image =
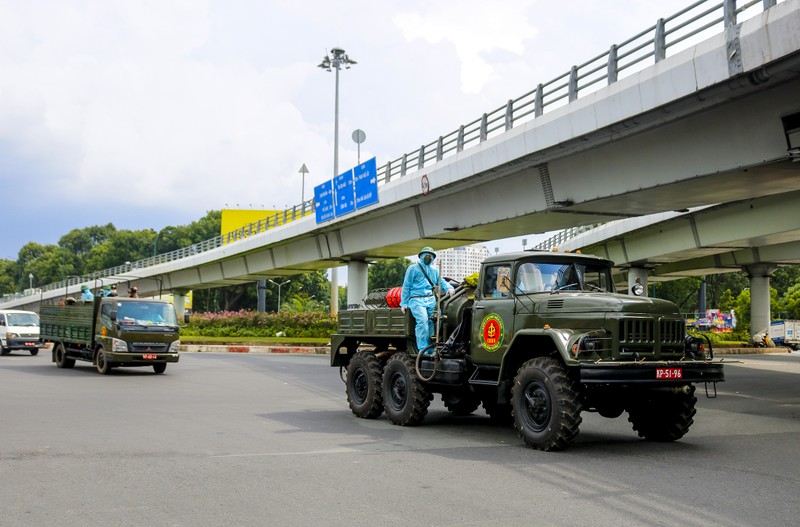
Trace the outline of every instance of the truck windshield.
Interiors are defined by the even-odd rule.
[[[613,284],[611,280],[610,270],[605,266],[595,266],[572,262],[558,263],[545,263],[525,262],[519,266],[517,273],[517,294],[523,294],[575,290],[609,292],[613,292]]]
[[[119,302],[117,308],[117,322],[121,324],[130,324],[156,326],[176,326],[177,322],[174,309],[172,305],[167,303],[145,302]]]
[[[6,313],[7,322],[8,326],[28,326],[39,327],[39,320],[38,316],[34,313]]]

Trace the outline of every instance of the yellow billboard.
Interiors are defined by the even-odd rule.
[[[231,242],[284,224],[301,217],[300,210],[295,209],[279,210],[251,209],[221,209],[221,234],[223,238],[223,244]],[[305,215],[313,214],[309,207]]]

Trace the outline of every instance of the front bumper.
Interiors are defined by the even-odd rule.
[[[45,345],[42,340],[37,338],[23,337],[18,338],[12,338],[6,339],[6,348],[10,350],[35,349],[41,348]]]
[[[684,385],[688,383],[723,382],[725,378],[722,364],[709,362],[692,362],[665,361],[644,363],[638,362],[602,363],[580,364],[580,382],[587,384],[643,385],[664,386]],[[681,373],[680,378],[658,378],[657,370],[666,368],[674,370],[679,368]]]
[[[150,353],[110,352],[106,351],[106,356],[108,361],[116,365],[137,366],[145,366],[160,363],[174,363],[179,361],[179,352],[169,353]],[[144,358],[147,356],[154,356],[154,358]]]

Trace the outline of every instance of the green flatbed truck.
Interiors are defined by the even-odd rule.
[[[340,311],[338,333],[331,338],[331,365],[345,370],[346,395],[352,413],[361,418],[376,418],[384,412],[394,425],[417,425],[423,422],[434,393],[441,394],[446,409],[458,415],[468,415],[482,405],[491,418],[512,423],[528,447],[543,450],[559,450],[568,446],[578,434],[582,411],[594,412],[613,419],[625,413],[639,436],[652,441],[675,441],[688,432],[696,413],[695,384],[705,383],[707,396],[716,396],[716,383],[724,380],[723,366],[713,359],[713,353],[685,334],[685,323],[676,305],[664,300],[615,293],[611,274],[612,262],[595,256],[567,253],[529,251],[489,257],[483,262],[478,279],[458,285],[453,296],[442,300],[436,342],[431,352],[417,353],[413,317],[368,294],[365,308]]]
[[[103,297],[96,300],[64,305],[42,305],[40,316],[40,334],[43,341],[52,342],[52,361],[60,368],[73,368],[76,360],[91,362],[100,374],[108,374],[116,367],[141,366],[152,367],[155,373],[160,374],[165,371],[168,363],[176,363],[179,359],[179,328],[174,308],[170,302],[162,300],[115,297]]]

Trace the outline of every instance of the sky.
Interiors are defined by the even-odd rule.
[[[495,0],[341,0],[337,2],[266,0],[0,0],[0,208],[6,221],[0,257],[14,260],[25,243],[55,244],[69,230],[112,222],[118,229],[160,229],[197,220],[211,210],[227,208],[279,209],[300,203],[303,191],[300,167],[306,164],[305,198],[313,197],[313,187],[333,177],[334,75],[316,67],[331,47],[343,48],[357,64],[340,73],[340,170],[356,165],[358,154],[351,132],[359,128],[366,133],[360,160],[376,157],[379,166],[445,134],[599,54],[687,5],[690,1],[636,0]],[[520,239],[486,243],[503,251],[521,248]],[[528,247],[542,236],[529,236]]]

